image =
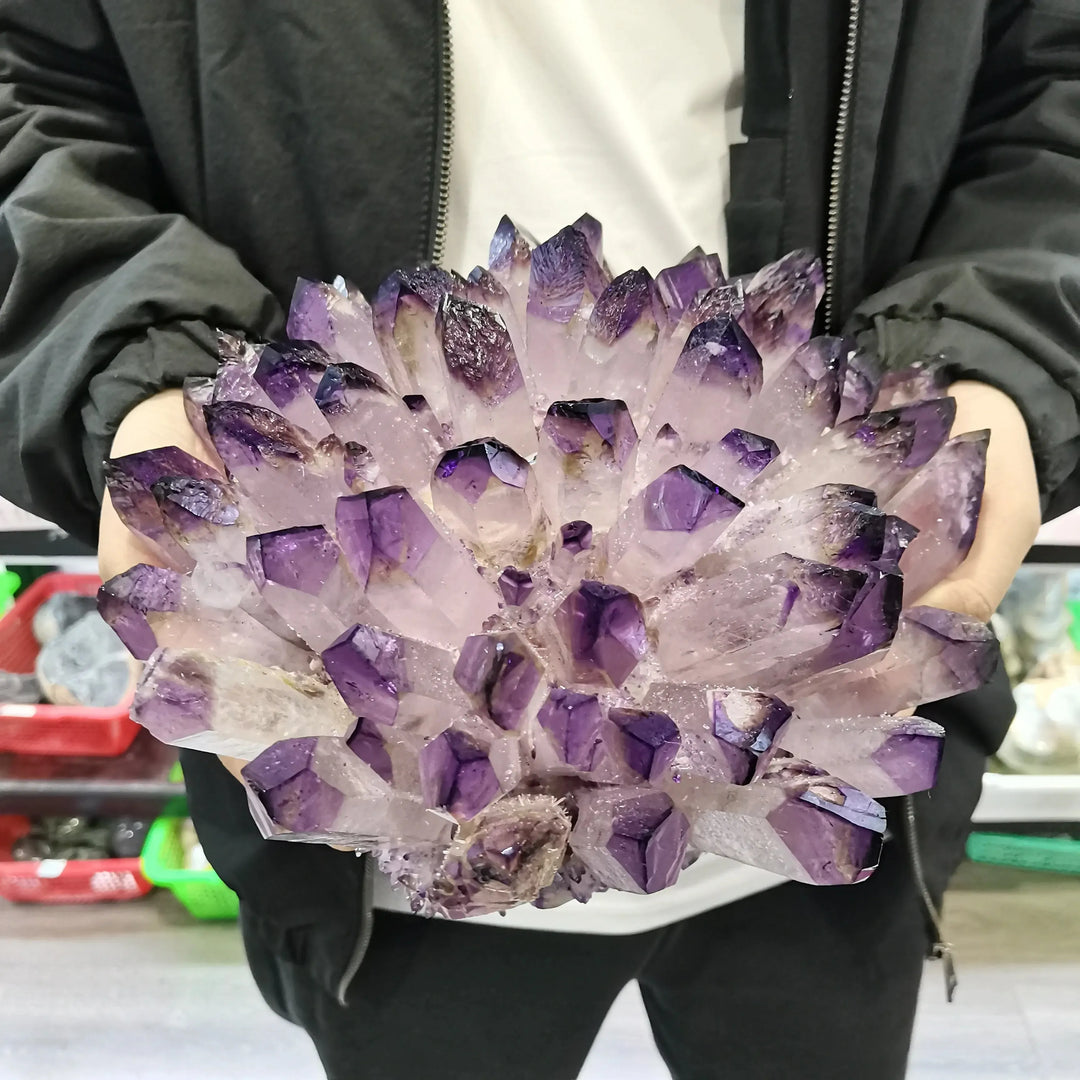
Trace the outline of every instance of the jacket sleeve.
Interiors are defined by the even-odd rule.
[[[1011,1],[1003,26],[990,37],[968,118],[954,158],[948,185],[914,262],[890,284],[858,306],[851,326],[857,330],[873,324],[883,358],[909,353],[914,342],[930,351],[947,353],[952,377],[982,380],[1010,394],[1026,417],[1039,474],[1045,518],[1053,517],[1080,503],[1080,90],[1080,13],[1072,3]]]
[[[0,416],[0,494],[50,519],[84,540],[95,540],[102,464],[118,421],[140,400],[193,374],[213,371],[216,327],[268,334],[281,320],[276,300],[243,267],[235,253],[216,242],[179,213],[168,212],[168,197],[124,69],[96,4],[90,0],[6,0],[0,7]]]

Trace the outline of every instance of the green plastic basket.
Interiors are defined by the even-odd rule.
[[[975,832],[970,835],[967,845],[967,856],[974,861],[1034,870],[1068,874],[1080,874],[1080,840],[1063,837],[1044,837],[991,833]]]
[[[157,819],[148,833],[142,855],[142,870],[145,877],[155,885],[169,889],[183,906],[196,918],[202,920],[217,920],[236,919],[238,914],[238,897],[218,876],[212,869],[192,870],[184,867],[180,833],[183,817],[165,816]]]

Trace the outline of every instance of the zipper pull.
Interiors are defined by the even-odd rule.
[[[943,961],[943,971],[946,999],[949,1004],[953,1002],[958,984],[952,944],[939,940],[933,944],[930,958]]]

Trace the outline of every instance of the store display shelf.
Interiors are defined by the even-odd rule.
[[[995,822],[1080,822],[1080,774],[1055,774],[1033,775],[1008,774],[987,772],[984,777],[983,793],[972,819],[976,824]]]
[[[64,778],[60,779],[0,779],[0,813],[16,813],[28,815],[70,814],[75,815],[156,817],[175,799],[181,799],[185,793],[184,784],[158,780],[89,780]]]

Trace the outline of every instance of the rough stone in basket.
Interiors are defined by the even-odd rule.
[[[884,814],[873,798],[931,786],[942,750],[941,730],[899,711],[977,685],[996,660],[990,632],[963,616],[909,606],[964,558],[975,532],[985,465],[985,435],[949,436],[956,410],[932,364],[883,373],[878,358],[843,338],[811,336],[824,278],[819,260],[797,251],[749,277],[726,281],[717,258],[695,249],[673,268],[607,268],[599,223],[586,215],[541,244],[503,218],[484,266],[464,276],[432,265],[395,269],[368,302],[346,282],[298,284],[286,341],[262,344],[221,335],[219,376],[185,384],[187,416],[222,472],[170,447],[110,463],[109,484],[123,518],[154,545],[158,567],[138,566],[102,588],[101,610],[147,667],[134,715],[166,740],[248,759],[252,809],[265,835],[372,849],[419,910],[458,918],[532,901],[546,907],[610,888],[651,891],[668,886],[697,852],[714,851],[814,884],[858,882],[875,866]]]

